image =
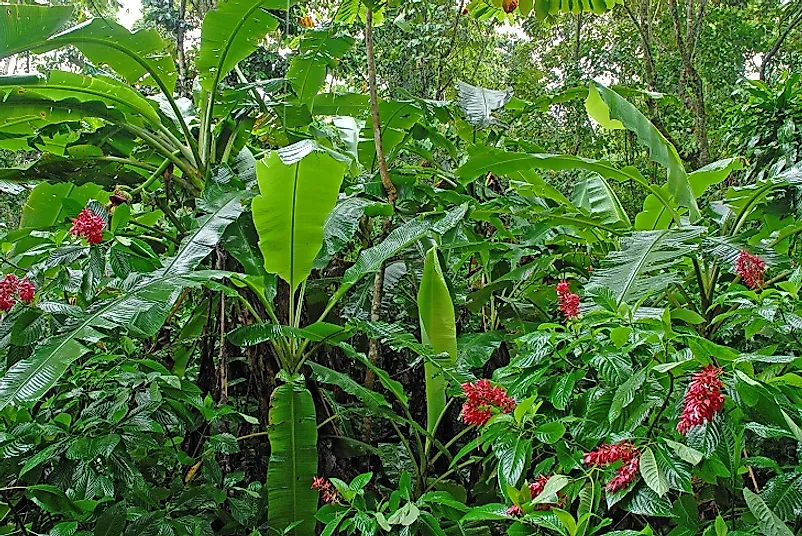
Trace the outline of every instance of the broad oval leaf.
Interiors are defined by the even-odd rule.
[[[292,292],[309,276],[316,256],[323,242],[325,220],[336,204],[339,189],[347,166],[324,151],[313,150],[292,164],[286,164],[275,150],[269,157],[257,163],[257,176],[261,194],[252,201],[252,212],[266,271],[276,274],[289,284]]]

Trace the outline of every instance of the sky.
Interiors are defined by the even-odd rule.
[[[141,17],[141,0],[122,0],[122,6],[118,13],[118,19],[122,25],[130,30],[135,22]]]

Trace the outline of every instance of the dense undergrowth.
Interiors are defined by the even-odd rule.
[[[798,77],[748,84],[744,110],[728,117],[729,144],[744,151],[692,170],[644,110],[669,96],[592,82],[531,102],[457,80],[454,100],[377,98],[371,27],[383,6],[344,1],[324,24],[304,19],[283,78],[250,81],[236,65],[280,38],[285,1],[226,0],[205,15],[195,62],[199,75],[191,91],[182,90],[169,45],[154,29],[134,32],[97,18],[59,33],[71,14],[67,6],[2,5],[0,57],[73,47],[100,69],[89,75],[64,70],[0,77],[0,146],[28,157],[0,171],[0,187],[28,197],[2,238],[0,294],[0,534],[197,536],[211,534],[592,535],[793,535],[802,531],[802,382],[798,188],[802,180],[797,127],[802,93]],[[508,134],[564,102],[582,103],[598,129],[636,143],[643,170],[616,159],[543,152],[533,141]],[[369,94],[341,90],[326,80],[366,28]],[[546,19],[569,9],[558,2],[471,3],[465,16],[499,18],[516,9]],[[588,16],[614,6],[593,1],[575,5]]]

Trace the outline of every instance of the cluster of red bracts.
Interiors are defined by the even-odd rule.
[[[614,493],[626,488],[633,482],[637,475],[639,470],[639,463],[640,451],[636,446],[629,442],[622,442],[615,444],[604,444],[593,451],[586,454],[584,458],[584,464],[603,467],[616,462],[621,461],[622,465],[618,468],[615,476],[606,484],[605,489],[609,492]]]
[[[558,298],[559,308],[566,320],[578,318],[580,309],[580,298],[578,294],[571,293],[568,282],[563,280],[557,285],[556,290]]]
[[[531,499],[534,499],[540,495],[544,490],[546,485],[551,477],[550,475],[539,475],[535,480],[528,485]],[[517,505],[511,505],[506,511],[507,515],[515,517],[520,517],[523,513],[522,509]],[[558,507],[562,508],[567,502],[567,496],[558,492],[558,496],[559,500]],[[549,510],[554,506],[550,504],[539,504],[534,507],[538,511]]]
[[[105,221],[101,217],[97,215],[88,208],[84,208],[77,217],[73,219],[73,223],[70,229],[70,233],[74,235],[86,238],[87,242],[92,245],[100,243],[103,239],[102,235],[105,227]]]
[[[318,491],[321,495],[322,500],[326,503],[330,504],[339,503],[340,499],[338,492],[332,485],[330,481],[321,477],[314,477],[311,488]]]
[[[0,311],[8,311],[16,304],[18,300],[26,303],[30,303],[34,300],[36,287],[26,278],[20,279],[14,274],[7,274],[0,282]]]
[[[677,431],[684,435],[692,428],[712,421],[713,417],[722,410],[724,405],[723,384],[719,377],[722,372],[721,368],[710,365],[693,374],[691,381],[683,399],[683,409],[677,427]]]
[[[765,262],[760,257],[750,254],[747,250],[742,250],[737,259],[735,265],[735,271],[742,279],[747,286],[752,289],[758,289],[763,287],[764,281],[764,276],[767,266]]]
[[[481,426],[487,423],[493,415],[494,409],[502,413],[508,413],[515,408],[515,400],[508,396],[505,389],[494,385],[488,379],[482,379],[472,383],[466,383],[462,385],[462,389],[467,399],[462,408],[462,419],[466,424]]]

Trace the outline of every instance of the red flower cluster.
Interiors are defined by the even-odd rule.
[[[721,392],[723,385],[719,377],[723,369],[708,365],[700,371],[693,374],[691,381],[683,400],[684,405],[677,428],[680,433],[684,435],[692,428],[703,424],[712,420],[715,414],[723,410],[724,396]]]
[[[584,463],[589,465],[602,466],[606,466],[618,461],[624,462],[618,469],[615,476],[606,484],[607,491],[613,493],[624,489],[631,484],[638,474],[639,468],[639,459],[640,451],[636,446],[629,442],[623,442],[612,445],[608,444],[602,445],[593,451],[585,454]]]
[[[750,289],[762,288],[764,281],[763,277],[766,270],[766,263],[760,257],[751,254],[745,250],[741,250],[735,264],[735,271],[743,280]]]
[[[605,489],[612,494],[626,488],[636,477],[639,471],[639,458],[635,457],[622,465],[618,470],[615,476],[606,484]]]
[[[323,501],[326,503],[339,503],[339,496],[336,490],[328,480],[321,477],[314,477],[311,488],[321,493]]]
[[[7,274],[0,282],[0,311],[8,311],[16,304],[17,300],[27,303],[31,303],[34,299],[35,293],[35,286],[26,278],[20,280],[15,274]]]
[[[545,475],[539,475],[535,481],[529,484],[529,489],[532,500],[542,493],[550,477]]]
[[[520,517],[523,513],[522,509],[517,505],[511,505],[506,511],[507,515],[516,517]]]
[[[515,400],[508,396],[504,388],[495,386],[487,379],[481,379],[476,382],[463,384],[462,389],[467,399],[462,408],[462,417],[464,422],[469,425],[476,425],[481,426],[487,423],[493,415],[493,407],[505,414],[515,409]]]
[[[541,475],[536,478],[534,482],[530,483],[529,487],[531,499],[534,499],[542,493],[551,476]],[[557,495],[558,499],[558,507],[562,508],[565,504],[568,496],[558,491]],[[552,508],[552,504],[539,504],[535,506],[535,510],[541,511],[545,510],[549,510]]]
[[[579,295],[570,292],[568,281],[563,280],[556,286],[556,291],[558,296],[559,308],[566,320],[579,317],[580,299]]]
[[[604,444],[593,451],[585,454],[584,463],[588,465],[602,466],[611,464],[618,460],[627,461],[639,456],[639,449],[629,442],[623,442],[615,444]]]
[[[78,217],[73,219],[73,224],[70,229],[70,233],[76,236],[81,236],[87,239],[90,244],[97,244],[103,241],[102,234],[105,225],[105,221],[86,207],[79,213]]]

